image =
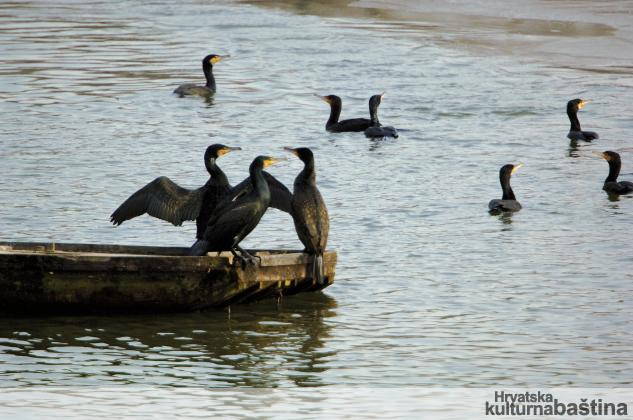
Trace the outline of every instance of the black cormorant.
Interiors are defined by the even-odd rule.
[[[262,171],[263,178],[267,181],[271,196],[270,207],[272,207],[290,214],[291,212],[291,193],[286,186],[266,171]],[[219,205],[225,202],[233,200],[252,191],[253,185],[249,176],[237,185],[231,188],[226,196],[222,200]]]
[[[177,94],[181,97],[191,95],[205,96],[206,97],[212,95],[216,92],[216,85],[213,73],[213,65],[227,57],[213,54],[209,54],[202,61],[202,67],[206,80],[205,86],[193,84],[183,84],[176,88],[173,93]]]
[[[616,194],[627,194],[633,192],[633,182],[627,181],[622,181],[618,182],[617,179],[619,175],[621,167],[621,159],[618,153],[611,151],[606,151],[600,154],[609,164],[609,173],[604,182],[603,189],[609,193]]]
[[[196,220],[197,228],[197,237],[200,238],[204,232],[210,214],[218,201],[228,193],[231,187],[226,176],[216,163],[217,158],[235,150],[242,150],[238,147],[230,147],[220,144],[213,144],[206,149],[204,156],[205,166],[210,176],[208,181],[200,188],[192,190],[181,187],[165,176],[158,177],[133,194],[114,211],[111,216],[111,222],[115,225],[119,225],[125,221],[141,215],[147,213],[151,216],[170,222],[174,225],[179,226],[186,220]]]
[[[197,241],[190,251],[190,255],[200,256],[210,252],[231,251],[236,258],[251,263],[255,262],[254,257],[240,247],[239,243],[255,228],[270,205],[271,195],[269,187],[263,174],[263,169],[279,161],[269,156],[259,156],[254,159],[249,168],[250,180],[252,187],[250,191],[229,201],[224,201],[218,205],[209,219],[202,240]],[[240,252],[239,256],[236,251]]]
[[[378,118],[378,108],[385,93],[378,95],[374,95],[370,98],[369,103],[369,109],[371,122],[371,126],[364,131],[365,135],[370,138],[380,138],[391,137],[396,138],[398,137],[398,133],[395,127],[389,126],[382,126]]]
[[[330,116],[326,124],[326,130],[330,132],[359,132],[364,130],[371,126],[371,120],[364,118],[358,118],[339,121],[339,119],[342,107],[342,103],[341,98],[335,95],[330,95],[324,96],[316,95],[329,104],[331,109]]]
[[[589,101],[580,99],[572,99],[567,104],[567,114],[570,120],[571,125],[570,130],[567,137],[572,140],[583,140],[588,141],[600,138],[596,132],[588,131],[582,131],[579,120],[577,115],[578,111],[584,107]]]
[[[292,214],[297,235],[305,247],[305,251],[313,256],[312,265],[312,280],[318,284],[322,284],[324,280],[323,255],[326,248],[329,230],[329,218],[327,208],[316,184],[316,178],[314,158],[311,150],[305,147],[297,148],[286,147],[284,149],[296,155],[304,164],[304,169],[295,177],[292,199]]]
[[[503,193],[502,199],[494,199],[489,202],[489,212],[492,214],[496,214],[504,212],[515,212],[521,210],[521,204],[516,199],[510,184],[511,175],[515,173],[523,164],[514,165],[510,164],[507,164],[502,166],[499,173],[499,177]]]

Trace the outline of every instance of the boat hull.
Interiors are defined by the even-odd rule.
[[[324,256],[325,282],[317,285],[310,277],[310,256],[299,251],[251,251],[262,260],[259,264],[242,267],[233,263],[233,257],[230,253],[212,254],[201,257],[186,256],[188,248],[154,247],[111,245],[32,243],[18,243],[0,242],[0,312],[41,313],[75,313],[158,312],[197,310],[213,307],[220,307],[272,297],[278,297],[306,291],[319,290],[334,282],[336,253],[329,250]]]

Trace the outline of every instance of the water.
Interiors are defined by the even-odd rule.
[[[113,228],[108,216],[128,195],[160,174],[194,188],[206,181],[202,155],[207,145],[217,142],[245,149],[222,158],[220,164],[234,184],[246,176],[248,162],[258,154],[284,155],[282,146],[310,146],[316,154],[319,185],[331,215],[330,247],[339,253],[336,283],[323,293],[232,308],[230,316],[225,311],[140,317],[5,318],[0,329],[0,387],[25,387],[39,385],[208,388],[219,386],[289,387],[318,386],[630,386],[633,282],[631,234],[632,197],[611,201],[600,189],[609,167],[590,152],[631,147],[633,78],[629,71],[585,71],[553,64],[536,56],[489,54],[436,29],[371,17],[322,17],[240,3],[222,2],[61,2],[56,5],[37,1],[0,4],[0,93],[2,132],[0,143],[0,229],[2,240],[189,246],[196,230],[193,222],[179,228],[145,216]],[[386,91],[380,110],[381,122],[402,129],[398,140],[372,141],[354,133],[326,134],[327,105],[312,95],[336,93],[343,98],[343,118],[365,116],[369,95]],[[288,216],[271,210],[243,245],[247,247],[296,248],[299,244]],[[170,95],[178,83],[203,81],[199,61],[208,53],[232,55],[215,67],[219,91],[211,101]],[[525,163],[511,181],[524,210],[507,218],[487,215],[487,201],[500,197],[498,170],[504,163]],[[601,139],[591,144],[569,144],[565,101],[577,97],[594,99],[579,115],[584,128],[600,132]],[[293,158],[270,171],[289,186],[302,165]],[[633,154],[624,149],[622,178],[633,179]]]

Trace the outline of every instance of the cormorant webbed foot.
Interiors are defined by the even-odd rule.
[[[261,263],[261,256],[254,256],[249,253],[241,247],[238,246],[231,250],[234,256],[234,265],[240,264],[242,268],[244,268],[249,265],[255,266]],[[239,255],[236,251],[235,250],[239,251]]]

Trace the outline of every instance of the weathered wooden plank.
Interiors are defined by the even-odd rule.
[[[189,248],[183,247],[163,247],[147,246],[125,245],[99,244],[54,243],[38,242],[0,242],[0,251],[23,250],[28,250],[44,252],[53,252],[57,251],[70,252],[88,252],[101,253],[124,254],[159,255],[185,256]]]

